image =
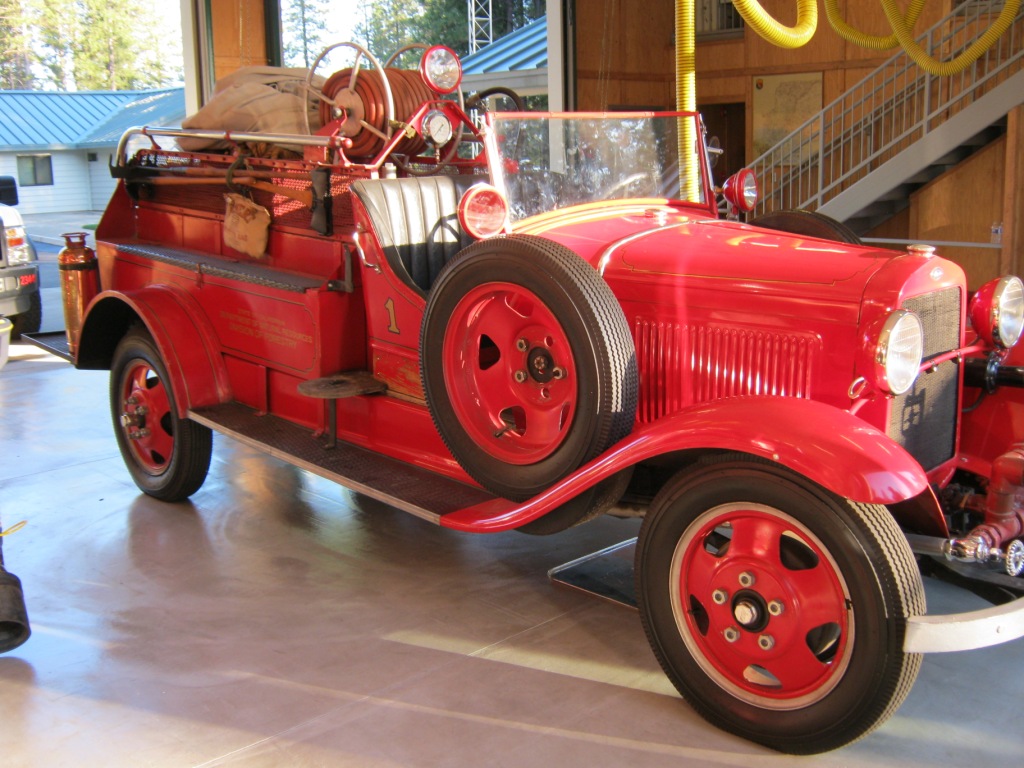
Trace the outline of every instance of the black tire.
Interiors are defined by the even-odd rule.
[[[164,363],[150,336],[142,329],[133,329],[119,343],[114,354],[111,368],[110,399],[114,430],[123,459],[136,485],[145,493],[163,501],[174,502],[185,500],[201,487],[208,473],[212,452],[212,433],[210,429],[191,420],[179,418],[175,412],[173,389]]]
[[[468,474],[490,491],[513,500],[530,499],[630,433],[634,421],[638,388],[635,354],[628,324],[612,291],[589,264],[564,246],[533,236],[510,236],[479,242],[467,248],[444,267],[430,293],[421,330],[421,375],[431,415],[445,443]]]
[[[30,295],[30,306],[28,310],[10,318],[12,323],[11,338],[15,340],[20,338],[24,334],[30,334],[39,332],[42,322],[42,306],[40,293],[38,291]]]
[[[727,456],[677,473],[655,497],[640,531],[636,555],[637,594],[642,622],[657,659],[680,693],[701,716],[723,729],[783,752],[806,755],[831,750],[860,738],[886,720],[904,700],[918,674],[922,656],[902,651],[907,617],[925,612],[924,592],[915,561],[902,533],[884,506],[855,503],[837,496],[779,466],[744,456]]]
[[[516,528],[518,532],[536,536],[545,536],[555,534],[592,520],[605,513],[618,503],[626,492],[633,474],[633,466],[614,474],[570,500],[535,520]]]
[[[830,240],[850,244],[861,245],[862,241],[854,231],[844,224],[828,216],[814,211],[802,210],[781,210],[767,213],[757,217],[748,222],[752,225],[788,233]]]

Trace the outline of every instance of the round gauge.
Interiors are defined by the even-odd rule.
[[[437,146],[442,146],[448,143],[453,137],[453,129],[450,121],[446,115],[440,110],[432,110],[423,117],[422,126],[424,135],[433,143]]]

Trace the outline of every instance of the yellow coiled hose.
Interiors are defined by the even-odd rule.
[[[763,9],[758,0],[734,0],[733,5],[745,22],[763,38],[783,48],[798,48],[809,42],[816,30],[817,20],[817,0],[797,0],[797,21],[795,26],[789,27],[782,25]]]
[[[993,45],[1012,23],[1020,7],[1020,0],[1006,0],[1000,14],[990,27],[959,55],[948,61],[941,61],[928,54],[915,40],[911,29],[901,15],[893,0],[881,0],[887,18],[902,48],[915,63],[930,74],[938,76],[951,76],[963,71]]]
[[[911,0],[904,16],[893,0],[879,0],[894,34],[884,37],[864,34],[850,27],[840,16],[836,0],[824,0],[827,18],[838,34],[845,39],[861,46],[879,50],[891,48],[898,44],[917,65],[932,75],[951,76],[963,71],[997,41],[1012,23],[1020,7],[1021,0],[1007,0],[995,22],[963,52],[949,61],[937,60],[920,47],[914,38],[912,30],[927,0]],[[746,23],[763,38],[781,47],[796,48],[808,43],[817,29],[817,0],[797,0],[797,23],[792,28],[782,25],[763,9],[758,0],[733,0],[734,5]],[[694,0],[676,0],[675,26],[676,38],[676,89],[677,111],[696,112],[695,78],[695,33]],[[696,172],[696,138],[692,121],[686,120],[679,138],[680,157],[686,171],[683,193],[686,200],[699,199]]]
[[[831,26],[843,39],[863,47],[878,50],[887,50],[895,47],[900,44],[895,33],[884,37],[867,34],[853,28],[841,17],[838,7],[838,0],[824,0],[826,16]],[[907,28],[913,28],[927,0],[912,0],[903,19]]]

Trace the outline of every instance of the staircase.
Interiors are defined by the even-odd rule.
[[[1000,40],[962,73],[951,77],[930,76],[901,51],[751,164],[761,185],[761,200],[751,217],[775,210],[799,208],[815,210],[844,222],[859,234],[868,231],[908,206],[911,193],[1005,132],[1006,114],[1024,102],[1024,6]],[[987,30],[1003,4],[967,0],[916,39],[923,49],[938,59],[949,60]]]

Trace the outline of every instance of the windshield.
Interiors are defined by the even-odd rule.
[[[493,117],[493,134],[501,162],[492,166],[501,174],[513,221],[560,208],[599,201],[630,198],[657,198],[686,199],[696,203],[706,204],[702,164],[694,160],[690,179],[679,172],[679,137],[685,123],[693,126],[694,150],[698,136],[696,115],[641,113],[585,114],[519,113],[495,113]]]

